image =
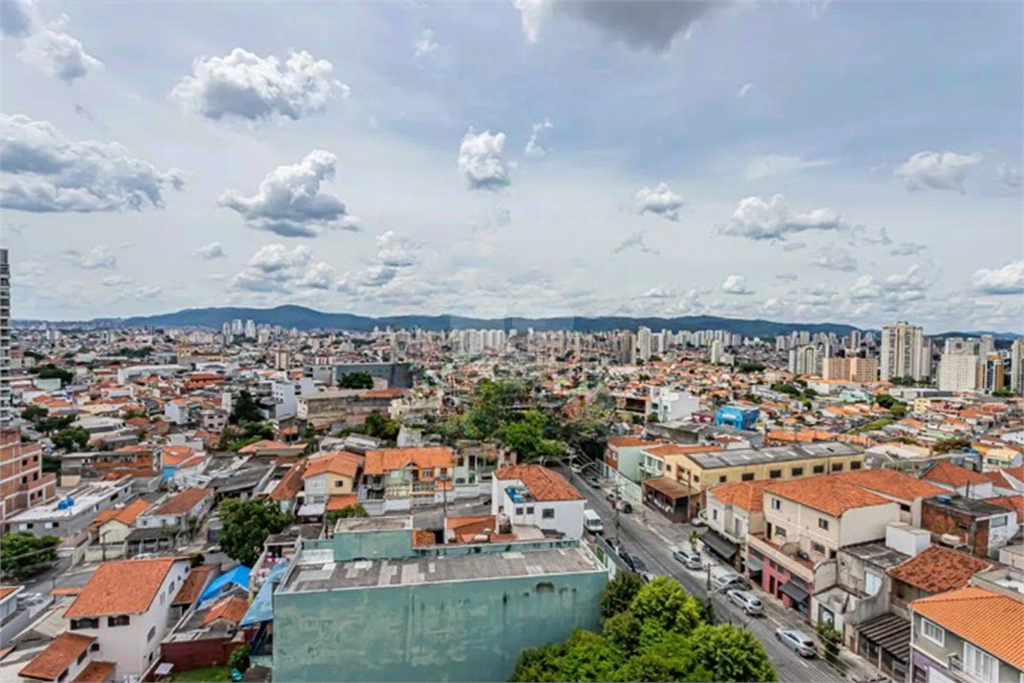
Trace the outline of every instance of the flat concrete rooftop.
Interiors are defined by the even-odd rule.
[[[278,588],[278,593],[291,593],[407,585],[485,579],[511,578],[606,571],[584,546],[463,555],[422,557],[382,560],[363,560],[333,563],[331,551],[316,550],[300,553],[295,566],[291,569],[285,584]]]
[[[393,531],[409,529],[413,529],[413,520],[411,516],[396,517],[358,518],[339,518],[334,529],[335,534],[344,533],[362,533],[378,531]]]
[[[755,449],[737,449],[704,453],[690,454],[686,456],[704,469],[711,469],[815,459],[826,459],[830,457],[850,456],[862,453],[862,449],[840,442],[823,442],[796,446],[784,446]]]

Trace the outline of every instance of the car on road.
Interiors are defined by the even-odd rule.
[[[681,548],[673,551],[673,557],[688,569],[695,570],[699,570],[703,568],[702,558],[699,554],[690,549]]]
[[[635,572],[643,575],[649,573],[645,562],[638,554],[628,554],[626,558],[624,558],[628,566]]]
[[[691,519],[690,522],[691,526],[698,527],[702,527],[706,525],[705,521],[699,516]]]
[[[620,542],[617,544],[612,540],[611,545],[616,551],[618,555],[622,560],[628,564],[630,555],[625,546]]]
[[[602,535],[604,531],[603,523],[599,515],[595,511],[588,509],[584,509],[583,515],[584,519],[584,528],[591,533],[597,535]]]
[[[775,633],[777,639],[782,643],[793,650],[802,657],[809,658],[814,658],[817,654],[817,645],[811,637],[801,631],[793,629],[778,628]]]
[[[593,488],[598,489],[601,487],[601,483],[600,479],[596,476],[592,476],[587,479],[587,483]]]
[[[578,464],[571,464],[570,469],[574,474],[578,475],[582,474],[583,470],[583,466]]]
[[[218,553],[222,552],[222,548],[218,545],[215,545],[210,547],[204,552],[213,553]]]
[[[729,600],[741,608],[747,615],[754,616],[758,616],[763,615],[764,611],[762,602],[754,595],[749,591],[738,589],[731,589],[726,592]]]
[[[741,575],[734,573],[727,573],[715,578],[713,582],[714,589],[718,592],[723,593],[732,589],[749,590],[751,587],[750,583]]]

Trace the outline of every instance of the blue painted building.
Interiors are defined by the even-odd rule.
[[[740,430],[750,431],[754,429],[759,417],[759,410],[755,408],[743,408],[736,406],[724,406],[717,411],[715,415],[715,422],[716,426],[728,426]]]
[[[273,678],[296,683],[328,681],[505,681],[511,673],[522,649],[567,639],[575,628],[600,630],[600,600],[609,574],[589,548],[575,540],[544,539],[463,545],[415,546],[411,520],[385,518],[344,520],[332,539],[304,542],[273,595]]]

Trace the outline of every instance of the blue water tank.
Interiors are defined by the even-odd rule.
[[[68,497],[58,503],[57,510],[64,510],[70,508],[74,505],[74,498]]]

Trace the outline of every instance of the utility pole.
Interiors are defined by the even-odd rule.
[[[620,544],[619,538],[621,502],[620,499],[620,483],[617,477],[614,490],[615,496],[614,500],[615,508],[615,528],[616,550],[618,551]]]

